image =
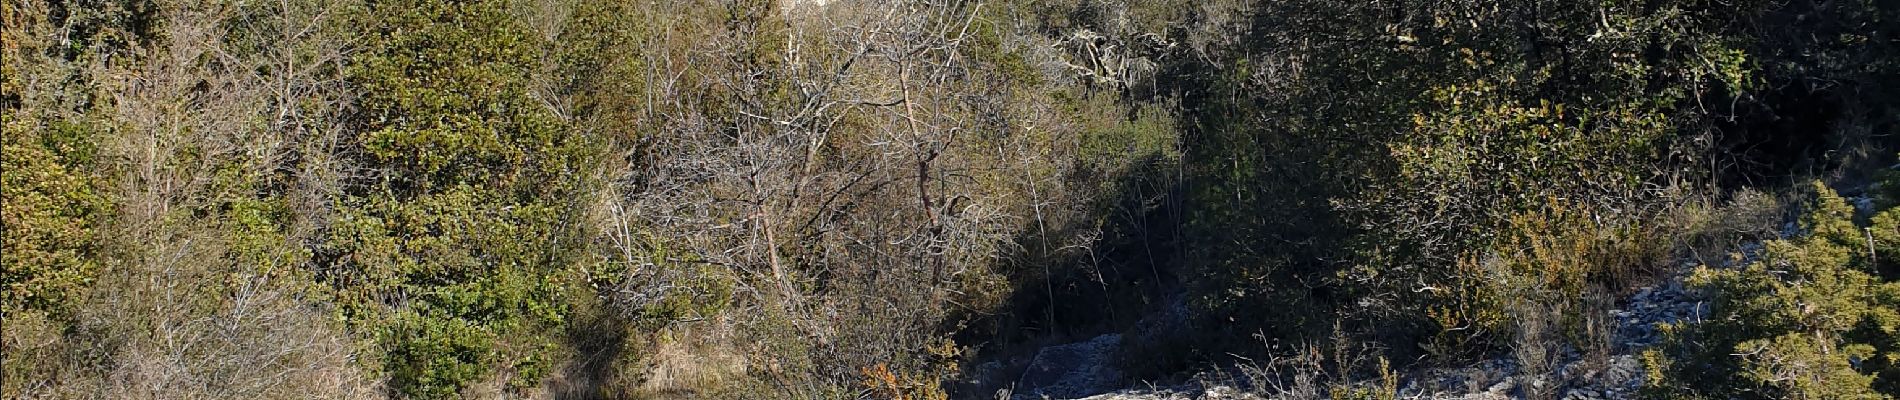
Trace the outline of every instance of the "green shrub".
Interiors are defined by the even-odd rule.
[[[1711,315],[1695,321],[1663,327],[1669,342],[1645,355],[1650,368],[1663,372],[1652,375],[1648,390],[1664,398],[1810,398],[1819,399],[1886,398],[1900,393],[1900,365],[1900,335],[1900,282],[1884,280],[1874,274],[1880,248],[1891,248],[1892,231],[1900,230],[1900,207],[1880,211],[1869,226],[1854,223],[1854,210],[1828,187],[1815,182],[1813,198],[1800,219],[1802,237],[1768,241],[1757,260],[1739,269],[1698,268],[1690,280],[1691,285],[1712,294]]]
[[[375,176],[347,188],[326,243],[339,299],[357,331],[369,334],[384,353],[383,368],[395,393],[422,398],[449,398],[497,373],[507,372],[509,386],[519,390],[536,385],[549,370],[556,333],[570,307],[582,260],[581,203],[591,186],[590,175],[577,173],[592,167],[600,142],[579,134],[530,93],[544,43],[514,14],[511,1],[460,2],[420,0],[375,3],[362,12],[364,50],[346,74],[363,96],[358,102],[364,113],[357,130],[358,161]]]
[[[98,189],[101,181],[91,170],[91,130],[75,124],[59,123],[46,126],[8,110],[0,120],[0,128],[5,131],[0,147],[5,156],[0,169],[0,225],[4,225],[4,239],[0,246],[0,315],[11,316],[27,310],[64,314],[93,278],[99,265],[100,240],[95,225],[109,205]]]
[[[1462,326],[1429,321],[1425,314],[1501,313],[1494,305],[1458,304],[1487,290],[1469,267],[1512,246],[1512,220],[1562,205],[1585,219],[1611,225],[1607,230],[1650,228],[1618,223],[1650,219],[1656,206],[1669,201],[1652,188],[1702,173],[1677,165],[1701,152],[1697,124],[1704,115],[1686,107],[1718,86],[1731,93],[1750,89],[1752,61],[1723,27],[1759,7],[1755,2],[1712,10],[1691,2],[1665,1],[1641,9],[1594,3],[1506,2],[1494,8],[1471,9],[1447,2],[1358,3],[1315,0],[1265,3],[1251,9],[1257,31],[1204,69],[1183,68],[1183,84],[1206,93],[1184,99],[1184,108],[1198,112],[1187,130],[1189,233],[1206,241],[1189,255],[1196,295],[1223,317],[1291,304],[1293,309],[1334,311],[1383,321],[1370,323],[1402,335],[1425,335]],[[1634,232],[1616,240],[1639,243],[1651,232]]]
[[[463,387],[488,375],[493,361],[499,357],[493,348],[497,339],[495,333],[468,321],[455,318],[430,317],[404,312],[383,326],[380,341],[388,343],[384,356],[388,371],[389,385],[407,396],[421,398],[455,398]]]
[[[0,107],[0,205],[0,301],[0,350],[0,397],[31,396],[39,385],[55,382],[53,374],[65,365],[69,347],[63,340],[100,272],[105,248],[99,225],[112,209],[100,186],[105,182],[93,173],[89,158],[90,132],[72,125],[41,126],[38,121],[14,109]]]

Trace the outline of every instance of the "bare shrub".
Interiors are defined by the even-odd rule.
[[[1354,338],[1340,326],[1335,325],[1330,343],[1301,345],[1289,348],[1274,345],[1263,335],[1254,336],[1266,347],[1267,360],[1242,359],[1234,365],[1243,381],[1223,372],[1207,386],[1234,385],[1246,388],[1248,393],[1268,398],[1297,400],[1340,399],[1393,399],[1398,397],[1398,373],[1384,356],[1386,349],[1373,342],[1362,341]]]
[[[348,3],[285,1],[255,4],[167,4],[159,7],[162,40],[140,50],[135,68],[94,67],[113,98],[105,113],[108,135],[101,140],[102,167],[114,180],[115,215],[108,223],[106,267],[89,298],[79,307],[72,331],[27,362],[54,364],[24,396],[100,398],[364,398],[378,393],[356,363],[356,346],[327,305],[306,262],[310,254],[302,245],[322,213],[324,185],[323,136],[336,134],[322,127],[339,102],[329,84],[339,51],[326,21]],[[313,179],[305,183],[286,183],[281,171],[302,171]]]
[[[1526,397],[1533,399],[1554,399],[1561,384],[1556,378],[1555,371],[1563,356],[1564,345],[1560,322],[1552,320],[1553,316],[1560,318],[1566,314],[1565,304],[1543,305],[1525,301],[1514,305],[1513,312],[1516,330],[1511,354],[1517,362],[1519,387],[1523,389]]]
[[[637,12],[652,27],[634,76],[652,94],[642,101],[641,131],[662,132],[625,145],[639,156],[618,178],[609,198],[596,208],[603,261],[596,283],[626,317],[672,332],[713,319],[759,349],[744,349],[754,383],[728,382],[730,386],[771,386],[780,391],[773,396],[814,396],[859,386],[865,368],[882,365],[894,374],[935,383],[955,351],[937,351],[954,317],[992,308],[1009,288],[993,267],[1025,224],[1061,213],[1047,187],[1059,184],[1067,163],[1036,141],[1005,146],[974,139],[989,124],[1014,124],[1021,111],[994,109],[996,98],[967,94],[1000,92],[971,75],[984,76],[963,52],[980,5],[932,6],[911,2],[845,2],[783,10],[751,2],[723,4],[726,21],[704,21],[704,13],[686,12],[700,2],[676,2]],[[708,41],[677,38],[698,29]],[[1044,131],[1010,133],[1009,138],[1035,137]]]
[[[91,355],[82,359],[110,361],[81,367],[83,379],[65,382],[56,392],[68,396],[112,398],[287,398],[312,396],[326,398],[368,398],[377,393],[354,361],[354,343],[328,311],[309,302],[308,280],[291,275],[266,275],[245,271],[248,267],[211,261],[227,258],[215,237],[200,234],[178,237],[176,242],[152,246],[131,265],[124,265],[99,283],[113,289],[100,291],[95,303],[87,305],[81,318],[82,341],[97,347],[80,350]]]

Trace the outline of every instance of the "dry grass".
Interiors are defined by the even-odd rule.
[[[747,360],[728,343],[723,343],[695,326],[683,326],[672,331],[663,333],[655,340],[653,352],[637,375],[643,378],[632,390],[636,397],[692,393],[709,388],[717,388],[725,383],[741,379],[748,373]]]

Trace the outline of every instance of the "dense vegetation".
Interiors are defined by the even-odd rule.
[[[1900,361],[1900,332],[1900,282],[1893,281],[1899,271],[1893,261],[1879,259],[1900,244],[1900,207],[1890,207],[1872,215],[1869,223],[1856,223],[1855,210],[1830,189],[1817,183],[1799,221],[1800,237],[1767,241],[1760,258],[1739,269],[1698,268],[1692,283],[1717,293],[1713,314],[1704,322],[1673,328],[1673,343],[1645,355],[1656,365],[1658,398],[1882,398],[1900,389],[1895,361]]]
[[[1246,1],[999,0],[983,1],[600,0],[0,0],[0,223],[0,398],[602,397],[987,399],[998,386],[973,380],[981,364],[1104,333],[1122,333],[1129,378],[1155,380],[1259,356],[1363,353],[1316,362],[1337,397],[1390,395],[1394,371],[1510,356],[1530,375],[1566,349],[1600,357],[1616,348],[1604,322],[1620,296],[1692,263],[1691,287],[1711,299],[1709,318],[1665,326],[1667,340],[1642,354],[1656,398],[1888,398],[1900,392],[1900,179],[1892,168],[1900,142],[1900,6],[1888,1]]]

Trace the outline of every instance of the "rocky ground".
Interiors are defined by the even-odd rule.
[[[1543,378],[1528,378],[1509,354],[1460,368],[1439,368],[1404,372],[1398,391],[1401,399],[1518,399],[1542,392],[1563,400],[1615,399],[1636,398],[1643,379],[1643,365],[1637,358],[1643,350],[1661,342],[1658,324],[1700,320],[1710,313],[1706,297],[1686,288],[1683,280],[1697,264],[1686,260],[1651,286],[1641,287],[1617,302],[1617,308],[1608,311],[1615,328],[1609,342],[1617,345],[1605,356],[1585,357],[1574,349],[1566,350]],[[1044,347],[1029,359],[1012,360],[1015,370],[994,362],[979,366],[976,376],[1007,383],[1012,389],[997,392],[996,398],[1018,400],[1057,399],[1117,400],[1280,399],[1322,398],[1317,391],[1282,388],[1263,388],[1248,384],[1244,373],[1221,371],[1201,374],[1190,382],[1160,386],[1125,381],[1113,362],[1124,340],[1123,335],[1108,334],[1077,342]],[[1150,334],[1161,335],[1185,325],[1186,307],[1176,299],[1173,306],[1146,318],[1127,340],[1142,341]],[[1750,242],[1735,249],[1741,257],[1719,267],[1730,268],[1750,264],[1764,246],[1759,242]],[[1849,198],[1861,213],[1871,212],[1871,200],[1863,194]],[[1789,220],[1778,231],[1784,238],[1798,234],[1798,227]]]
[[[1544,379],[1526,379],[1514,358],[1505,355],[1460,368],[1441,368],[1407,372],[1399,385],[1400,399],[1504,399],[1529,397],[1534,392],[1549,393],[1566,400],[1634,398],[1642,383],[1643,367],[1636,355],[1661,341],[1657,324],[1699,319],[1708,314],[1707,301],[1684,287],[1683,279],[1694,265],[1688,262],[1652,286],[1641,287],[1617,303],[1619,307],[1608,312],[1616,324],[1611,343],[1617,344],[1608,357],[1584,357],[1574,350],[1567,350]],[[1235,373],[1202,374],[1202,379],[1175,385],[1130,388],[1112,362],[1124,336],[1111,333],[1080,342],[1044,347],[1028,360],[1020,376],[990,377],[1014,383],[1015,390],[998,392],[997,397],[1015,399],[1160,400],[1308,398],[1285,388],[1253,388]],[[1750,257],[1762,247],[1757,242],[1742,247],[1742,254]],[[1158,318],[1163,326],[1178,321],[1179,315],[1165,315]],[[997,362],[979,366],[979,376],[983,370],[1004,370]]]
[[[1626,299],[1623,308],[1611,311],[1616,320],[1615,343],[1625,344],[1607,359],[1588,360],[1572,351],[1562,356],[1551,381],[1528,381],[1520,377],[1518,364],[1508,357],[1488,360],[1467,367],[1424,370],[1409,373],[1400,386],[1401,398],[1438,399],[1492,399],[1525,398],[1529,391],[1555,385],[1561,399],[1630,399],[1641,385],[1642,367],[1635,354],[1660,340],[1655,324],[1695,318],[1706,313],[1706,305],[1684,289],[1680,275],[1669,278],[1660,285],[1641,289]],[[1236,376],[1240,374],[1203,374],[1203,379],[1171,386],[1130,388],[1112,362],[1123,335],[1109,334],[1078,342],[1045,347],[1036,353],[1015,381],[1017,390],[1000,392],[997,396],[1020,400],[1047,399],[1130,400],[1248,399],[1295,398],[1302,396],[1283,395],[1279,389],[1249,387],[1244,378],[1216,378],[1209,375]],[[979,374],[1002,368],[993,362],[979,367]]]
[[[1401,399],[1495,399],[1552,398],[1574,400],[1637,398],[1645,373],[1639,354],[1662,341],[1661,324],[1698,321],[1711,315],[1708,296],[1686,288],[1684,280],[1700,263],[1685,259],[1650,285],[1639,287],[1617,301],[1606,314],[1614,328],[1608,341],[1614,348],[1585,352],[1566,348],[1542,374],[1526,374],[1513,355],[1504,354],[1460,368],[1435,368],[1401,372],[1397,393]],[[1129,335],[1109,334],[1071,343],[1043,347],[1032,356],[980,365],[974,375],[988,382],[979,387],[1009,387],[996,392],[996,399],[1177,400],[1222,399],[1317,399],[1326,397],[1311,386],[1303,390],[1291,376],[1233,366],[1231,371],[1202,372],[1186,382],[1166,385],[1127,381],[1113,365],[1124,343],[1147,343],[1176,333],[1186,325],[1187,306],[1177,298],[1166,307],[1145,317]],[[1759,241],[1750,241],[1731,249],[1737,256],[1714,268],[1735,268],[1753,263],[1765,246]],[[1874,202],[1865,185],[1841,190],[1862,218],[1873,214]],[[1790,238],[1802,234],[1795,219],[1785,217],[1772,234]],[[1273,387],[1260,387],[1250,381],[1294,382]]]

